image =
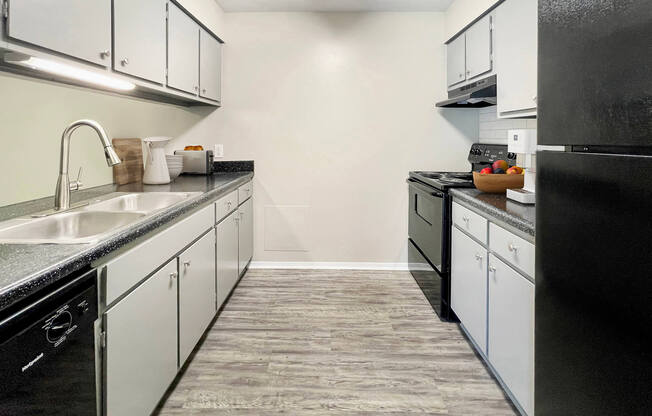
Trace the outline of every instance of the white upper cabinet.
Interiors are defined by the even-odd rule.
[[[202,28],[200,34],[200,96],[217,101],[221,100],[221,43]]]
[[[173,3],[169,3],[168,30],[168,76],[167,85],[174,88],[197,95],[199,90],[199,25]]]
[[[9,4],[9,11],[7,23],[7,33],[9,37],[102,66],[109,66],[110,62],[111,42],[111,2],[96,0],[11,0]]]
[[[466,69],[465,58],[466,54],[465,49],[465,34],[463,33],[447,45],[447,85],[450,87],[463,82],[466,80]]]
[[[496,21],[495,25],[496,47],[495,51],[497,71],[497,113],[499,118],[519,117],[536,115],[537,99],[537,30],[538,20],[536,0],[507,0],[496,9]]]
[[[114,54],[113,61],[115,70],[130,75],[161,84],[165,84],[166,54],[166,0],[113,0],[114,16]]]
[[[492,15],[487,15],[477,22],[466,31],[466,79],[471,80],[481,75],[492,71]]]

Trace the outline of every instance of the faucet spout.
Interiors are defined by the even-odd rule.
[[[69,155],[70,141],[72,133],[82,126],[87,126],[92,128],[97,134],[104,149],[105,156],[109,167],[119,164],[121,161],[114,149],[105,131],[99,123],[93,120],[79,120],[70,124],[64,131],[62,135],[61,143],[60,164],[59,175],[55,192],[55,210],[65,210],[70,208],[70,196],[71,186],[68,174],[69,168]],[[77,189],[77,183],[74,188]]]

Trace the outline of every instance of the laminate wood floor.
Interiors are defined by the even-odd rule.
[[[455,323],[441,323],[408,272],[285,270],[251,270],[244,277],[185,371],[158,410],[158,415],[378,415],[513,415],[517,414]]]

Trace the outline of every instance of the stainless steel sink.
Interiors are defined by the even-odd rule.
[[[183,201],[201,194],[200,192],[154,192],[150,193],[134,193],[114,195],[108,195],[106,199],[97,201],[70,211],[58,213],[47,213],[41,218],[21,218],[0,223],[0,243],[11,244],[77,244],[94,243],[117,232],[122,228],[165,208],[170,207]]]
[[[84,209],[88,211],[107,211],[151,213],[174,205],[178,203],[200,194],[197,192],[153,192],[151,193],[132,193],[112,198],[101,202],[93,203]]]
[[[28,219],[12,221],[9,227],[0,230],[0,243],[27,244],[49,243],[58,244],[75,244],[90,243],[98,241],[103,237],[110,235],[127,225],[133,223],[147,215],[141,212],[117,212],[95,211],[75,211],[57,214],[47,217],[35,219]]]

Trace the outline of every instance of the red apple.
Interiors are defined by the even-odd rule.
[[[491,174],[493,173],[493,169],[490,167],[484,167],[480,172],[480,174]]]
[[[498,160],[494,162],[492,166],[494,171],[498,169],[506,170],[508,169],[508,165],[506,161],[504,160]]]

